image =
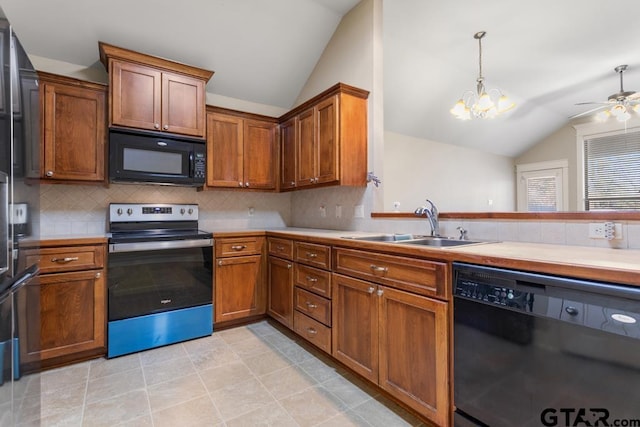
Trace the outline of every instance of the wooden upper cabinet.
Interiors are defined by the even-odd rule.
[[[306,187],[316,185],[334,185],[365,186],[367,181],[367,102],[368,92],[363,90],[339,83],[281,117],[282,144],[281,153],[281,189],[288,189],[294,186],[284,179],[284,171],[295,174],[295,187]],[[284,143],[292,138],[296,139],[295,154],[291,155],[292,150],[285,151]],[[294,119],[295,132],[290,131]],[[295,163],[291,166],[292,158],[295,158]]]
[[[212,106],[207,115],[207,156],[208,160],[207,177],[207,187],[218,187],[271,190],[276,188],[277,154],[277,125],[275,119],[217,108]]]
[[[42,131],[40,177],[47,180],[62,181],[105,182],[106,128],[106,96],[107,90],[105,86],[40,72],[40,88]]]
[[[297,151],[296,140],[297,124],[298,120],[297,117],[293,117],[280,125],[280,190],[288,190],[296,187],[297,161],[296,162]]]
[[[111,118],[110,125],[115,125],[153,130],[159,130],[161,119],[161,89],[162,73],[156,69],[137,64],[113,60],[110,72],[111,90]]]
[[[206,124],[205,120],[206,84],[213,74],[211,71],[136,52],[99,42],[100,56],[101,60],[109,72],[110,94],[109,125],[167,132],[201,138],[205,137]]]

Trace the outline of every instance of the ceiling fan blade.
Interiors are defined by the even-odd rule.
[[[587,115],[599,110],[605,107],[605,105],[603,105],[589,110],[569,117],[571,119],[572,119]]]
[[[610,103],[608,102],[580,102],[573,105],[607,105]]]

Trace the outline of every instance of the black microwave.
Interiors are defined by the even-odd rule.
[[[204,186],[206,173],[206,147],[203,140],[184,138],[159,134],[118,129],[111,129],[109,139],[109,176],[111,182],[119,183],[136,183],[191,186]]]

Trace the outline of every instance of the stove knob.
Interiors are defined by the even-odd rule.
[[[117,215],[122,215],[123,213],[123,212],[122,208],[118,208],[116,212],[117,212]]]
[[[184,215],[185,214],[185,210],[186,209],[182,208],[180,210],[181,215]]]
[[[128,208],[127,210],[127,214],[130,215],[134,214],[133,213],[133,209],[132,208]]]
[[[188,214],[191,215],[193,214],[193,209],[191,208],[188,209]]]

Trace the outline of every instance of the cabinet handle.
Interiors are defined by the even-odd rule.
[[[374,292],[375,288],[375,287],[372,286],[368,288],[367,292],[370,294],[372,294]]]
[[[222,266],[223,265],[223,261],[221,260],[218,261],[218,266]]]
[[[50,170],[46,172],[46,176],[48,177],[52,177],[54,174],[55,173],[51,170]]]
[[[377,266],[372,264],[370,267],[374,272],[380,272],[384,273],[388,272],[388,268],[386,267]]]
[[[68,263],[73,261],[77,261],[80,259],[77,257],[67,257],[63,258],[53,258],[52,257],[51,262],[60,263]]]
[[[238,251],[245,249],[248,246],[244,245],[234,245],[230,247],[232,248],[230,249]]]
[[[310,327],[306,329],[307,333],[312,335],[316,335],[317,334],[317,330],[313,328]]]
[[[284,251],[284,246],[280,245],[278,245],[277,247],[276,245],[276,250],[280,252],[283,251]]]
[[[316,258],[318,256],[317,253],[313,253],[307,252],[306,255],[310,258]]]
[[[310,178],[310,183],[314,183],[314,178]]]
[[[240,187],[243,187],[244,186],[243,182],[240,182],[238,183]]]
[[[380,296],[382,296],[384,292],[384,291],[380,289],[380,290],[377,291],[377,295]]]
[[[160,127],[159,123],[155,123],[154,126],[155,129],[160,129]]]
[[[308,309],[313,309],[317,308],[317,305],[312,303],[308,301],[306,301],[305,304],[307,305]]]
[[[318,279],[310,276],[307,276],[306,279],[308,282],[314,283],[318,281]]]
[[[249,187],[250,185],[249,181],[248,183],[247,181],[245,184],[245,187]]]
[[[101,277],[101,273],[99,272],[95,274],[95,278],[97,278],[97,279]]]
[[[290,269],[292,268],[292,265],[291,264],[287,264],[287,268]]]
[[[295,181],[293,181],[289,184],[293,187],[297,186],[296,185]]]
[[[163,127],[164,130],[168,130],[169,128],[169,126],[165,124]]]

